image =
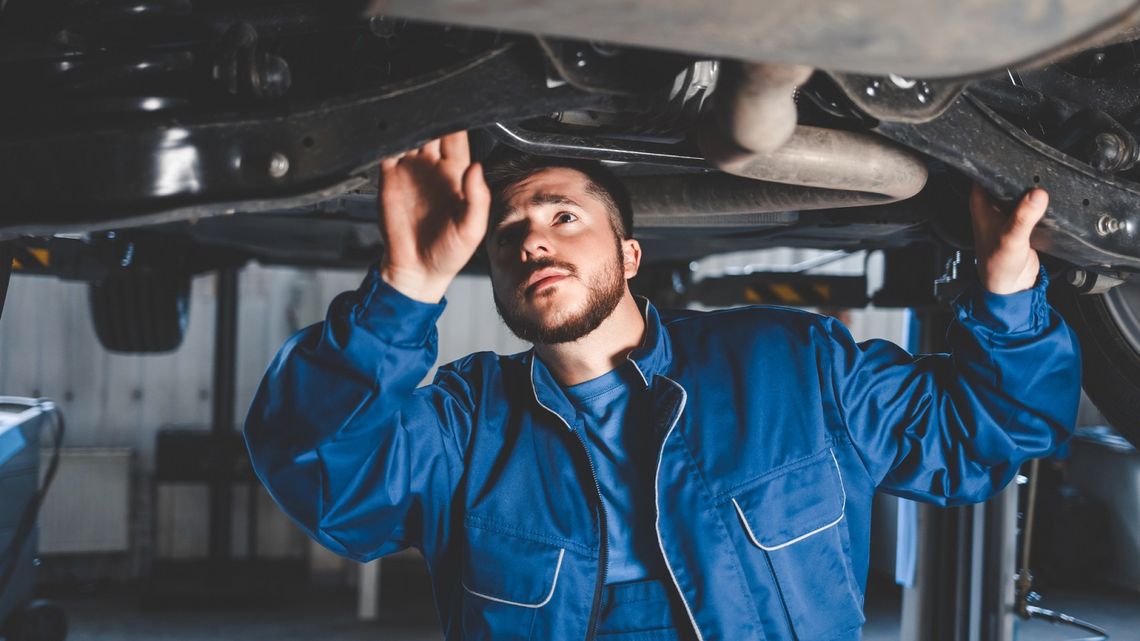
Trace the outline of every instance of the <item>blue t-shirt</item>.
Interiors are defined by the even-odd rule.
[[[655,529],[655,469],[660,441],[648,422],[650,397],[642,379],[627,363],[599,377],[564,389],[567,397],[578,411],[579,422],[575,429],[581,429],[596,471],[606,514],[608,538],[608,559],[607,584],[667,576]]]

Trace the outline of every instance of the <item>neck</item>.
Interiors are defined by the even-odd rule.
[[[629,353],[642,344],[646,330],[645,320],[632,295],[627,288],[625,294],[614,311],[591,333],[575,341],[556,344],[535,344],[535,351],[552,374],[562,385],[569,386],[590,380],[613,370],[626,360]]]

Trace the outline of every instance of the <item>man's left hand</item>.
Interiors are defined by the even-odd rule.
[[[1040,265],[1037,253],[1030,245],[1030,234],[1045,213],[1049,198],[1045,190],[1038,188],[1033,189],[1018,202],[1012,214],[1005,214],[980,187],[975,185],[970,197],[970,208],[973,227],[977,268],[982,285],[989,291],[996,294],[1008,294],[1032,288],[1036,282]]]

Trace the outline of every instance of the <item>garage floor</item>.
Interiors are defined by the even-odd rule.
[[[67,611],[71,624],[70,641],[224,641],[231,639],[246,641],[311,641],[318,639],[333,641],[438,641],[442,638],[432,613],[422,608],[383,609],[381,623],[362,623],[355,619],[355,599],[352,592],[324,592],[308,599],[292,599],[278,607],[242,608],[230,607],[145,609],[140,607],[137,595],[124,593],[66,597],[55,600]],[[1098,624],[1110,631],[1112,641],[1140,641],[1140,594],[1120,591],[1099,590],[1081,593],[1050,592],[1043,606],[1063,609],[1068,613]],[[884,641],[897,639],[899,603],[897,595],[885,594],[868,601],[868,623],[863,637],[867,641]],[[1019,639],[1037,641],[1060,641],[1081,638],[1078,630],[1035,621],[1021,624]]]

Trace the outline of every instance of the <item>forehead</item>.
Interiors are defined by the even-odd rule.
[[[583,207],[591,208],[596,207],[604,209],[605,205],[591,190],[592,183],[585,174],[577,170],[563,167],[554,167],[539,171],[507,189],[503,194],[503,207],[506,212],[523,210],[530,206],[555,202],[557,196],[566,197]]]

